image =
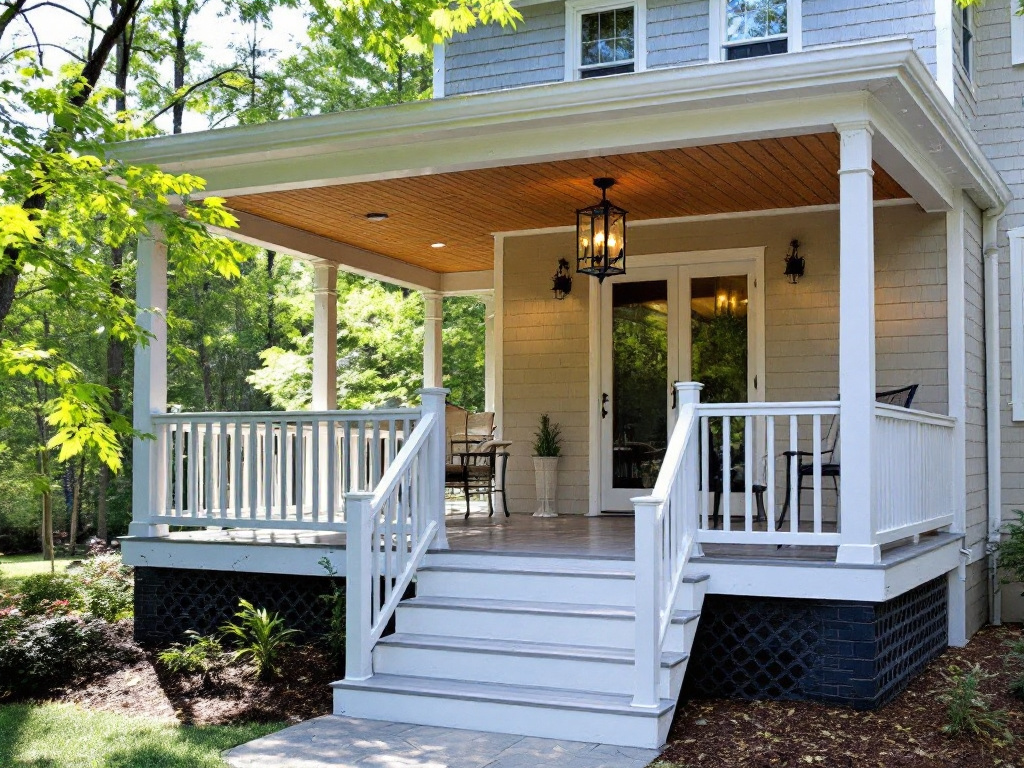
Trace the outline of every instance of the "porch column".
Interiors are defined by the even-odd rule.
[[[317,411],[335,410],[337,406],[337,268],[334,264],[315,264],[313,351],[312,410]]]
[[[148,237],[140,237],[138,242],[136,288],[137,324],[149,334],[148,344],[136,344],[134,355],[133,426],[140,433],[156,434],[151,415],[166,412],[167,400],[167,250],[161,230],[152,229]],[[161,440],[134,438],[133,444],[132,466],[133,470],[132,505],[133,519],[129,528],[130,535],[147,537],[168,536],[168,525],[150,523],[150,516],[159,513],[163,502],[162,493],[166,479],[166,466],[163,453],[164,445]]]
[[[443,385],[442,346],[443,298],[442,293],[431,291],[424,291],[423,296],[425,308],[424,319],[424,389],[439,388]]]
[[[836,125],[840,138],[840,310],[839,314],[840,450],[841,467],[840,519],[841,541],[836,560],[853,563],[876,563],[880,561],[880,547],[875,541],[875,511],[873,507],[873,462],[875,423],[875,326],[872,140],[873,130],[868,121]]]
[[[484,372],[485,380],[485,400],[484,411],[495,412],[495,384],[496,380],[495,369],[497,351],[495,347],[495,301],[493,295],[486,295],[481,297],[485,310],[485,368]]]

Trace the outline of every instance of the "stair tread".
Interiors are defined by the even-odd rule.
[[[399,603],[399,611],[403,608],[445,608],[455,610],[476,610],[534,614],[588,616],[617,619],[634,619],[635,611],[632,607],[624,606],[550,602],[491,599],[462,597],[418,596]],[[672,618],[674,624],[686,623],[699,618],[699,611],[675,611]]]
[[[541,563],[534,567],[514,567],[500,568],[466,565],[429,565],[420,567],[417,572],[484,573],[510,575],[537,575],[558,577],[573,576],[585,576],[599,578],[624,579],[632,580],[636,577],[632,571],[617,569],[602,569],[570,568],[562,567],[553,569]]]
[[[508,655],[583,659],[628,664],[633,664],[635,655],[632,650],[610,647],[515,641],[499,639],[458,637],[407,633],[397,633],[380,639],[378,645],[397,647],[424,648],[483,653],[498,652]],[[681,652],[662,652],[661,667],[672,667],[688,659],[688,654]]]
[[[376,674],[366,680],[358,681],[341,680],[331,684],[333,688],[357,691],[375,691],[389,693],[462,699],[474,701],[524,705],[555,709],[568,709],[643,717],[658,717],[673,710],[675,702],[662,698],[656,708],[642,709],[631,706],[631,695],[588,692],[564,689],[477,682],[447,679],[427,678],[399,675]]]

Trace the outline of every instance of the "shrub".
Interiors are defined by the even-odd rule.
[[[971,669],[965,670],[952,665],[947,672],[943,672],[943,677],[951,685],[951,690],[939,694],[938,700],[947,707],[947,724],[942,727],[942,733],[952,736],[980,737],[1011,742],[1013,738],[1007,726],[1007,714],[1002,710],[991,710],[989,703],[991,696],[980,692],[981,681],[994,676],[983,671],[977,663]]]
[[[265,680],[275,677],[279,672],[277,664],[282,650],[292,644],[291,636],[297,634],[297,630],[286,628],[282,619],[275,613],[268,612],[266,609],[254,607],[252,603],[243,599],[239,601],[240,610],[234,615],[238,621],[229,623],[221,627],[221,631],[235,641],[239,648],[232,656],[235,661],[248,657],[254,664],[257,678]]]
[[[189,638],[188,643],[175,643],[157,655],[158,660],[171,674],[201,674],[203,684],[208,685],[222,665],[224,658],[224,652],[217,638],[212,636],[204,636],[193,630],[189,630],[185,633]]]
[[[4,623],[6,636],[0,644],[0,698],[11,696],[18,698],[43,696],[82,677],[100,673],[119,663],[137,660],[141,655],[137,648],[125,639],[117,628],[99,619],[70,616],[31,616]]]
[[[345,590],[337,581],[338,573],[326,556],[319,559],[317,563],[323,567],[331,578],[331,592],[320,597],[327,603],[331,611],[330,620],[330,626],[327,636],[328,647],[334,655],[335,661],[339,662],[345,651],[346,643],[346,595]]]
[[[1011,695],[1018,699],[1024,700],[1024,639],[1019,639],[1013,642],[1007,642],[1008,654],[1004,665],[1011,676],[1009,691]]]
[[[85,609],[85,601],[76,578],[68,573],[49,573],[35,574],[25,579],[21,586],[21,596],[19,607],[22,613],[29,616],[54,612],[55,605],[57,612],[67,613]]]
[[[102,554],[85,560],[74,575],[79,581],[87,610],[92,614],[111,622],[132,617],[134,596],[133,583],[133,568],[123,564],[118,554]]]
[[[1007,522],[1005,528],[1006,538],[999,544],[999,564],[1010,576],[1003,579],[1003,583],[1018,582],[1024,582],[1024,510],[1014,510],[1018,517],[1017,522]]]

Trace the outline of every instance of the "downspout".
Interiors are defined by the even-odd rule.
[[[1000,424],[1001,414],[1000,391],[1000,337],[998,241],[998,222],[1004,208],[999,207],[984,211],[982,234],[982,248],[984,256],[985,346],[986,376],[987,499],[988,535],[986,549],[989,585],[989,622],[998,626],[1001,622],[1001,603],[999,599],[998,548],[1001,532],[1001,445]]]

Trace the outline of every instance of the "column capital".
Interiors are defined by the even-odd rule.
[[[839,122],[833,124],[836,131],[839,135],[854,133],[860,131],[866,131],[869,135],[873,136],[875,132],[874,124],[866,118],[861,120],[854,120]]]
[[[840,167],[838,172],[840,176],[849,173],[861,172],[873,176],[872,153],[872,137],[875,131],[872,125],[868,120],[839,123],[834,125],[840,137]]]
[[[337,291],[337,278],[338,268],[336,265],[327,263],[314,264],[314,295],[336,295]]]

